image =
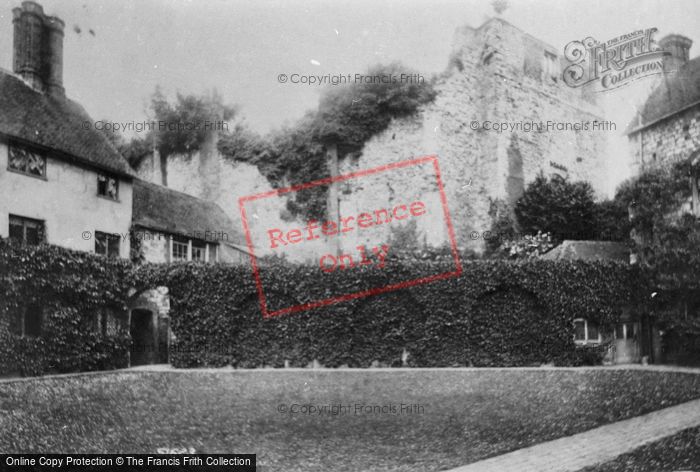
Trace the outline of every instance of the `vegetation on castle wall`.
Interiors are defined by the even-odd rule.
[[[359,150],[372,137],[387,129],[392,119],[407,116],[417,111],[420,106],[433,100],[436,94],[432,82],[415,83],[387,80],[375,80],[370,83],[352,83],[328,87],[322,95],[317,110],[309,112],[294,125],[283,128],[265,138],[259,136],[243,127],[238,127],[231,133],[223,134],[217,149],[226,157],[233,160],[254,163],[274,186],[296,185],[327,177],[329,173],[326,161],[326,145],[331,142],[337,146],[341,155]],[[310,190],[296,193],[288,208],[295,215],[302,215],[308,218],[322,218],[325,214],[327,187],[317,187]],[[371,67],[364,76],[393,77],[414,72],[396,63]]]
[[[160,157],[160,170],[163,176],[163,184],[167,185],[168,157],[179,154],[187,158],[200,149],[209,131],[217,127],[217,121],[229,121],[236,115],[236,107],[223,104],[223,99],[215,93],[209,96],[177,93],[173,102],[169,100],[158,86],[150,98],[150,118],[152,126],[143,133],[127,141],[119,131],[103,128],[103,132],[132,166],[136,167],[144,156],[152,154],[155,145]]]
[[[391,80],[414,71],[395,63],[371,67],[363,77],[376,77],[368,82],[344,84],[328,87],[322,94],[317,110],[308,112],[294,125],[285,127],[267,136],[261,136],[239,121],[230,131],[220,130],[217,150],[230,161],[254,163],[274,187],[301,184],[328,177],[325,146],[329,143],[337,145],[342,155],[350,151],[356,152],[373,136],[387,129],[392,119],[407,116],[417,111],[420,106],[433,100],[436,95],[432,82]],[[236,108],[224,104],[222,98],[215,95],[210,97],[178,93],[172,103],[157,87],[150,100],[151,119],[155,121],[155,128],[127,142],[117,130],[103,130],[109,139],[134,167],[156,146],[160,156],[160,172],[167,185],[168,158],[176,153],[187,157],[200,149],[208,131],[203,123],[219,120],[230,121],[236,114]],[[322,218],[325,214],[327,187],[316,187],[303,192],[296,192],[288,207],[292,215],[301,215],[308,218]],[[198,128],[178,125],[198,123]]]

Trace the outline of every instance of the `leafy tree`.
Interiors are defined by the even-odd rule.
[[[644,275],[644,283],[654,291],[648,296],[652,312],[670,334],[674,344],[690,342],[683,347],[691,354],[694,349],[697,354],[697,338],[700,334],[700,248],[700,223],[690,211],[689,202],[691,198],[691,176],[697,175],[698,169],[687,162],[680,162],[669,168],[649,170],[625,182],[618,188],[615,199],[631,209],[633,250]]]
[[[269,161],[273,151],[270,143],[257,133],[251,130],[242,123],[237,123],[232,132],[223,132],[216,146],[222,155],[231,160],[241,162],[249,162],[255,164],[264,161]]]
[[[597,202],[594,207],[594,234],[593,239],[601,241],[615,241],[619,242],[628,241],[631,228],[627,206],[619,200],[614,199]]]
[[[101,131],[120,154],[124,156],[132,167],[136,167],[143,157],[153,152],[153,139],[144,138],[137,136],[128,141],[120,131],[102,126]],[[103,122],[109,122],[106,118]]]
[[[679,296],[684,297],[694,290],[700,289],[700,227],[695,217],[688,210],[687,203],[691,196],[690,176],[694,173],[688,163],[679,163],[670,168],[653,169],[623,183],[616,193],[616,199],[620,204],[629,207],[633,218],[631,223],[634,248],[640,262],[655,287],[676,292]]]
[[[518,225],[524,234],[550,233],[554,240],[574,239],[583,240],[592,238],[594,234],[594,207],[593,190],[588,182],[571,182],[558,178],[548,180],[541,173],[526,189],[522,197],[517,201],[514,209]]]
[[[163,178],[163,184],[167,186],[167,161],[170,155],[179,154],[190,155],[198,150],[206,137],[208,130],[205,126],[205,122],[228,121],[234,117],[236,110],[233,106],[224,105],[221,98],[215,93],[208,97],[177,93],[175,103],[170,103],[160,89],[157,87],[151,99],[151,108],[156,126],[154,131],[156,144],[160,155],[160,165]]]
[[[420,105],[430,102],[435,98],[436,93],[431,83],[416,83],[387,80],[376,80],[369,83],[353,84],[347,86],[328,88],[321,98],[314,122],[316,138],[322,141],[332,141],[344,146],[360,146],[372,136],[385,130],[393,118],[410,115],[416,111]],[[377,65],[369,69],[365,75],[367,77],[390,78],[413,72],[398,63],[394,63],[387,65]]]
[[[107,135],[133,167],[137,166],[143,157],[153,151],[154,145],[160,156],[160,166],[164,185],[167,185],[167,166],[168,158],[175,154],[182,154],[187,158],[194,152],[199,150],[209,131],[216,121],[229,121],[234,118],[236,111],[235,107],[223,104],[222,98],[216,92],[209,96],[201,96],[177,93],[174,102],[170,102],[158,86],[150,99],[150,111],[153,128],[142,136],[138,136],[127,142],[121,137]]]
[[[117,147],[119,151],[127,160],[132,167],[136,168],[142,159],[153,152],[153,146],[154,144],[153,139],[143,138],[137,136],[128,142],[124,142]]]
[[[623,182],[617,189],[615,200],[622,206],[629,208],[633,217],[633,229],[637,235],[650,239],[655,227],[672,213],[679,211],[682,205],[691,195],[689,180],[691,169],[687,163],[679,163],[670,168],[662,168],[649,170],[636,177]]]

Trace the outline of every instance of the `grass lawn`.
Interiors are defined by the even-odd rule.
[[[632,370],[541,370],[387,371],[237,371],[156,373],[134,372],[0,384],[0,452],[155,453],[158,448],[192,448],[201,453],[256,453],[267,471],[439,471],[700,397],[700,375]],[[346,406],[339,414],[291,414],[288,409],[304,404]],[[421,405],[406,414],[355,411],[355,405],[403,405]]]
[[[683,471],[700,470],[700,427],[689,429],[670,437],[637,449],[630,453],[622,455],[612,461],[593,467],[585,468],[582,472],[648,472],[671,471]]]

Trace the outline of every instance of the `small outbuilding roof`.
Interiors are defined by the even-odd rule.
[[[138,179],[134,179],[133,190],[133,199],[132,222],[136,226],[166,233],[185,236],[192,238],[225,243],[236,246],[244,246],[245,242],[241,232],[235,228],[233,222],[218,205],[172,189]]]
[[[565,240],[558,246],[541,256],[543,259],[554,260],[584,260],[589,261],[608,260],[629,262],[629,258],[630,252],[627,246],[623,243],[607,241]]]

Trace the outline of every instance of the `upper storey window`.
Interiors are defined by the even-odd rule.
[[[8,169],[17,172],[37,177],[45,178],[46,174],[46,159],[45,155],[29,148],[14,143],[10,143],[9,150]]]
[[[118,178],[104,174],[98,174],[98,195],[114,200],[118,200]]]

